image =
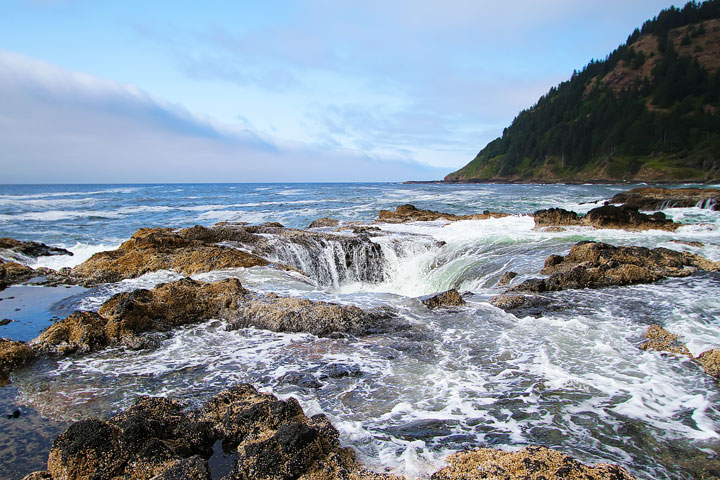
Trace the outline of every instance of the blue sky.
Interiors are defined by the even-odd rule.
[[[520,110],[531,106],[538,97],[594,58],[602,58],[626,39],[633,29],[673,3],[653,0],[620,1],[534,0],[478,1],[375,0],[353,1],[164,1],[0,0],[0,183],[126,182],[389,181],[438,179],[469,162],[486,143],[498,136]]]

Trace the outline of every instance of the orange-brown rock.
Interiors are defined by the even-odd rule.
[[[617,465],[603,464],[587,466],[564,454],[542,446],[532,446],[513,452],[484,448],[453,454],[446,459],[450,465],[431,475],[431,480],[551,480],[630,480],[634,478],[623,468]]]
[[[462,297],[456,289],[452,289],[447,291],[421,298],[422,303],[430,309],[433,309],[445,307],[462,306],[466,304],[466,303]]]
[[[683,188],[675,189],[655,187],[641,187],[617,194],[608,202],[614,204],[626,204],[643,210],[647,210],[651,211],[674,207],[693,207],[697,205],[716,210],[720,209],[720,189],[710,188]]]
[[[18,283],[24,282],[38,275],[33,269],[17,262],[7,261],[0,259],[0,290],[2,290],[8,286]]]
[[[6,250],[13,253],[19,254],[25,257],[36,258],[40,256],[61,255],[73,255],[73,253],[63,248],[49,246],[39,242],[29,241],[20,241],[12,238],[4,237],[0,239],[0,250]]]
[[[377,221],[383,223],[401,223],[421,221],[432,221],[440,219],[444,219],[449,221],[468,220],[481,220],[491,218],[498,218],[508,216],[508,214],[486,211],[481,214],[461,215],[457,215],[434,211],[417,209],[414,205],[406,204],[397,207],[395,211],[384,210],[380,210]]]
[[[72,275],[81,279],[87,284],[109,283],[140,276],[146,273],[161,270],[171,270],[187,275],[221,269],[269,265],[268,261],[255,255],[233,248],[211,243],[221,236],[214,231],[201,237],[194,229],[187,229],[179,232],[166,228],[142,228],[116,250],[98,253],[72,270]],[[203,227],[193,227],[198,230]]]
[[[9,379],[10,373],[17,368],[29,362],[35,358],[35,354],[32,349],[22,342],[10,340],[5,338],[0,338],[0,386],[6,385],[10,382]]]
[[[645,335],[648,340],[639,345],[640,349],[645,350],[653,350],[688,356],[693,359],[692,355],[684,344],[678,341],[678,335],[669,332],[659,325],[655,324],[649,327]]]
[[[710,375],[716,377],[720,377],[720,349],[714,349],[701,353],[696,359],[702,366],[705,372]]]

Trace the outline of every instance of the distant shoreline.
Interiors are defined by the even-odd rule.
[[[473,184],[504,184],[513,185],[522,184],[553,185],[590,185],[659,185],[692,184],[715,185],[720,184],[720,180],[717,179],[708,181],[692,181],[694,180],[681,181],[677,180],[673,181],[662,180],[652,181],[628,180],[605,180],[601,179],[589,180],[579,180],[575,181],[569,180],[562,180],[554,181],[550,180],[540,181],[510,180],[472,180],[454,181],[437,180],[419,181],[411,180],[402,182],[402,184],[444,184],[451,185],[458,184],[462,185]]]

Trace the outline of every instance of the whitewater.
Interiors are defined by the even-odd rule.
[[[520,185],[354,184],[213,184],[0,186],[0,236],[37,241],[71,250],[74,256],[3,259],[56,269],[78,265],[97,252],[116,248],[139,228],[209,226],[219,222],[276,223],[305,230],[315,218],[330,217],[345,223],[373,223],[379,211],[410,203],[419,208],[458,214],[505,212],[511,216],[481,220],[372,224],[384,234],[371,237],[383,255],[371,250],[344,251],[333,241],[302,247],[272,238],[274,260],[293,266],[298,271],[259,267],[194,274],[195,280],[212,281],[235,276],[250,290],[372,308],[389,308],[414,327],[407,331],[356,337],[322,338],[300,333],[284,334],[250,328],[228,331],[222,318],[172,331],[155,350],[108,349],[82,356],[45,360],[16,374],[10,387],[0,387],[0,408],[23,410],[24,415],[11,421],[0,418],[0,477],[18,477],[43,467],[51,438],[71,421],[94,416],[105,418],[131,405],[138,395],[166,396],[198,405],[231,385],[246,382],[281,398],[296,397],[307,414],[325,413],[341,434],[342,445],[353,447],[367,466],[422,479],[441,467],[447,453],[483,446],[512,449],[531,444],[547,445],[587,463],[619,463],[640,479],[691,479],[720,466],[720,388],[689,359],[638,349],[649,324],[658,323],[680,336],[694,355],[720,346],[720,275],[706,272],[647,285],[549,293],[563,308],[520,319],[489,304],[490,299],[504,290],[495,284],[506,270],[519,273],[513,284],[538,276],[547,255],[566,254],[575,243],[585,240],[687,251],[720,262],[720,212],[703,207],[663,209],[668,218],[687,224],[676,231],[628,231],[575,226],[559,231],[535,230],[532,212],[554,206],[585,213],[630,185]],[[16,286],[0,291],[0,317],[18,320],[0,327],[0,337],[29,341],[56,319],[77,310],[95,310],[112,295],[183,278],[175,272],[163,271],[93,288]],[[467,306],[430,312],[419,298],[453,288],[463,292]],[[346,266],[347,254],[363,260],[350,263],[375,266],[370,270]],[[317,230],[334,233],[336,226]],[[314,382],[297,382],[298,375]]]

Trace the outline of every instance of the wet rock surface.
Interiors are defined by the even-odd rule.
[[[562,453],[540,446],[530,446],[515,452],[509,452],[484,448],[455,454],[447,458],[450,465],[432,475],[430,480],[478,480],[482,479],[503,480],[545,480],[556,479],[579,480],[630,480],[634,478],[623,468],[616,465],[600,464],[593,466],[587,466]]]
[[[445,308],[465,305],[466,303],[462,297],[456,289],[453,289],[425,297],[421,297],[421,302],[429,309]]]
[[[689,351],[686,345],[679,340],[677,335],[669,332],[660,326],[655,324],[650,326],[646,334],[647,340],[639,345],[639,348],[643,350],[652,350],[686,356],[697,362],[707,374],[720,379],[720,349],[714,349],[706,351],[695,357]]]
[[[9,377],[11,372],[35,358],[35,354],[31,348],[23,342],[15,341],[4,338],[0,338],[0,386],[9,384]]]
[[[540,293],[567,289],[596,288],[654,282],[667,277],[682,277],[690,275],[700,269],[710,271],[720,271],[720,262],[712,262],[698,255],[661,248],[649,249],[644,247],[626,246],[618,247],[599,242],[581,242],[573,246],[567,256],[552,255],[547,258],[541,273],[551,276],[544,279],[530,279],[510,288],[507,292],[519,292]]]
[[[24,256],[24,257],[35,258],[42,256],[63,255],[73,255],[73,253],[65,249],[51,246],[38,242],[30,241],[22,241],[6,237],[0,238],[0,250],[4,250]]]
[[[700,188],[684,188],[674,189],[655,187],[642,187],[616,194],[610,199],[609,203],[614,204],[626,204],[643,210],[647,210],[651,211],[674,207],[693,207],[697,205],[715,210],[720,210],[720,190],[711,188],[704,189]]]
[[[440,219],[444,219],[449,221],[468,220],[481,220],[491,218],[498,218],[508,216],[508,214],[486,211],[481,214],[463,215],[457,215],[428,210],[421,210],[410,204],[406,204],[397,207],[395,211],[385,210],[380,210],[377,221],[383,223],[401,223],[423,221],[432,221]]]
[[[19,283],[25,282],[38,275],[33,269],[17,262],[5,261],[0,258],[0,291],[11,285]]]
[[[293,479],[321,480],[350,479],[398,479],[393,476],[369,472],[357,463],[353,449],[341,447],[338,440],[339,434],[324,415],[306,416],[295,399],[279,400],[271,394],[261,393],[249,384],[242,384],[220,393],[197,410],[187,411],[184,404],[173,400],[154,397],[140,397],[132,407],[106,421],[93,418],[74,423],[54,441],[49,455],[47,472],[36,472],[32,478],[73,479],[185,479],[210,480],[211,474],[207,459],[213,454],[213,445],[218,441],[237,454],[232,469],[224,478],[228,480]]]
[[[326,217],[314,220],[308,227],[309,228],[335,227],[339,226],[339,220]]]
[[[512,281],[513,279],[517,277],[518,273],[511,271],[506,271],[501,276],[496,284],[496,286],[500,287],[509,285]]]
[[[607,205],[592,209],[581,218],[577,213],[559,208],[554,208],[536,211],[533,216],[537,228],[554,228],[564,226],[583,225],[601,229],[620,229],[638,231],[653,229],[668,230],[675,230],[682,224],[673,222],[660,212],[650,215],[639,212],[637,207],[624,205],[620,207],[611,205]]]

